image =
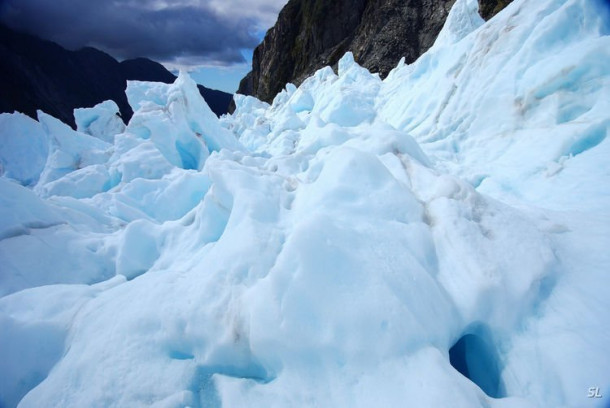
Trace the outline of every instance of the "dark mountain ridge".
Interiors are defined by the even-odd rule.
[[[75,51],[67,50],[55,43],[26,34],[17,32],[0,24],[0,112],[9,112],[18,111],[35,118],[38,108],[75,128],[73,113],[74,108],[90,107],[106,100],[116,101],[124,121],[128,121],[134,114],[125,97],[126,80],[138,80],[171,83],[177,78],[159,63],[145,58],[140,58],[119,62],[109,55],[94,48],[88,47]],[[199,85],[200,92],[214,113],[218,115],[225,114],[232,99],[232,94],[206,88]]]

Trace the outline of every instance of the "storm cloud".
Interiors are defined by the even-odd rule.
[[[120,59],[144,56],[159,61],[184,65],[229,65],[245,62],[240,50],[254,48],[259,41],[258,34],[272,25],[286,0],[106,0],[102,1],[80,0],[0,0],[0,21],[15,29],[24,31],[56,42],[69,49],[91,46],[101,49]]]

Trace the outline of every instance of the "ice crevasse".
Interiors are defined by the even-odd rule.
[[[77,131],[40,111],[37,122],[20,114],[0,114],[0,406],[39,407],[287,407],[606,407],[610,396],[610,288],[608,274],[610,267],[610,141],[610,20],[605,2],[589,0],[516,0],[486,24],[478,17],[477,1],[457,0],[435,45],[412,65],[399,64],[384,81],[356,64],[348,52],[339,63],[338,74],[325,67],[297,88],[290,84],[270,104],[236,94],[236,112],[218,120],[198,94],[195,83],[184,73],[172,85],[130,81],[126,92],[135,115],[125,126],[113,102],[75,111]]]

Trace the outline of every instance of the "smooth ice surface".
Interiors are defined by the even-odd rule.
[[[126,93],[135,113],[128,125],[122,123],[112,102],[76,111],[77,132],[41,111],[37,122],[17,113],[0,116],[0,407],[121,407],[604,407],[610,395],[610,284],[610,141],[610,26],[605,3],[589,0],[517,0],[487,23],[479,19],[476,0],[457,0],[435,45],[411,66],[401,62],[384,81],[357,65],[350,53],[340,61],[337,74],[327,66],[297,87],[290,84],[269,104],[237,94],[235,114],[218,119],[208,108],[190,77],[182,72],[173,85],[130,81]],[[604,398],[586,398],[593,386]]]
[[[14,180],[23,185],[30,186],[36,184],[45,166],[49,150],[48,142],[40,124],[27,116],[19,113],[1,113],[0,118],[0,160],[0,175]]]

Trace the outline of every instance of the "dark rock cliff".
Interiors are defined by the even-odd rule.
[[[494,16],[514,0],[479,0],[479,13],[486,21],[490,19]]]
[[[73,109],[81,107],[90,107],[106,100],[112,100],[116,102],[125,121],[129,120],[133,113],[125,95],[126,80],[144,80],[171,83],[176,78],[160,64],[144,58],[119,62],[107,54],[93,48],[86,48],[76,51],[69,51],[52,42],[42,40],[30,35],[16,32],[0,24],[0,112],[20,111],[36,119],[36,110],[40,109],[75,128]],[[200,86],[200,92],[212,110],[219,115],[227,112],[233,95]]]
[[[270,103],[289,81],[298,85],[317,70],[327,65],[334,66],[346,51],[352,51],[357,62],[372,72],[378,72],[383,78],[393,69],[401,58],[405,57],[407,63],[411,63],[432,46],[442,27],[455,0],[290,0],[282,10],[275,25],[267,33],[263,41],[255,50],[253,55],[252,70],[240,83],[238,93],[255,96],[260,99]],[[482,17],[489,19],[513,0],[480,0]]]

